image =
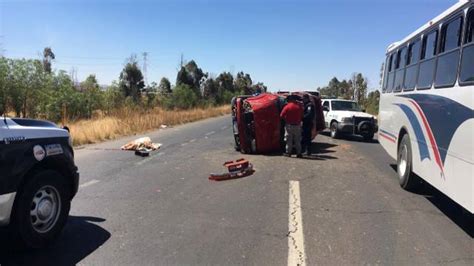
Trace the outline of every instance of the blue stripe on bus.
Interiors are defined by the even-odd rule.
[[[415,134],[419,148],[419,151],[421,160],[427,159],[431,159],[430,157],[428,148],[426,140],[423,133],[422,128],[415,114],[407,105],[403,104],[394,104],[398,106],[399,106],[406,115],[415,133]]]
[[[474,118],[474,111],[471,109],[457,102],[445,97],[436,95],[426,94],[407,94],[397,96],[407,98],[414,100],[421,108],[426,117],[431,128],[443,163],[444,165],[446,158],[448,149],[454,135],[459,126],[466,121]]]

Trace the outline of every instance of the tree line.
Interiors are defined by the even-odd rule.
[[[116,81],[106,87],[100,86],[95,75],[91,74],[83,81],[76,84],[65,70],[52,71],[52,65],[56,56],[48,46],[44,50],[42,60],[30,59],[16,59],[0,57],[0,114],[11,113],[19,117],[40,118],[57,122],[63,119],[74,120],[84,118],[90,118],[96,113],[111,114],[120,108],[129,107],[145,110],[157,107],[172,109],[183,109],[230,103],[231,98],[240,94],[251,94],[264,92],[268,89],[262,82],[254,83],[249,73],[239,72],[235,76],[228,72],[223,72],[216,76],[202,70],[194,60],[182,64],[177,74],[174,86],[165,76],[158,83],[154,82],[145,85],[144,77],[136,56],[132,55],[126,62]]]
[[[378,114],[379,108],[380,92],[379,90],[375,90],[368,93],[368,85],[367,78],[361,73],[356,73],[348,80],[344,79],[341,81],[335,77],[330,80],[327,86],[317,88],[321,96],[325,98],[336,98],[350,100],[354,100],[364,109],[369,113],[374,114]]]

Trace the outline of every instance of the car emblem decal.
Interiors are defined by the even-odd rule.
[[[45,158],[46,154],[46,152],[42,146],[38,145],[37,145],[33,147],[33,154],[35,158],[37,161],[41,161]]]

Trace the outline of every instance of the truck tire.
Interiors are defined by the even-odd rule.
[[[330,128],[330,134],[333,139],[336,139],[340,137],[340,133],[338,131],[338,123],[335,121],[331,123]]]
[[[398,148],[397,157],[397,174],[398,172],[400,186],[404,189],[410,191],[416,190],[421,185],[421,181],[419,177],[415,175],[412,171],[412,152],[410,138],[408,134],[405,134],[402,139]]]
[[[371,134],[367,134],[363,135],[364,142],[365,141],[371,141],[373,139],[374,135],[374,133],[369,133]]]
[[[15,201],[11,225],[16,239],[21,247],[32,248],[38,248],[46,246],[52,242],[58,237],[67,221],[69,215],[70,207],[71,192],[66,180],[62,175],[55,171],[49,170],[42,170],[33,174],[29,180],[19,191]]]

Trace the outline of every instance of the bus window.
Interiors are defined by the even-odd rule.
[[[389,63],[389,67],[388,82],[386,92],[391,92],[393,91],[393,87],[395,72],[395,65],[396,61],[395,58],[395,54],[391,54],[390,57]]]
[[[461,43],[462,24],[463,20],[462,17],[459,17],[443,25],[441,33],[440,50],[440,54],[438,58],[437,71],[436,69],[435,87],[440,87],[453,86],[456,82],[458,66],[459,62],[460,54],[460,49],[458,49]]]
[[[421,41],[422,40],[418,39],[417,40],[410,44],[408,49],[407,62],[407,66],[405,74],[404,87],[406,88],[403,90],[412,90],[415,88],[416,84],[417,71],[418,69],[417,63],[419,62],[420,56]]]
[[[383,83],[383,87],[382,92],[385,93],[387,89],[388,72],[389,66],[389,62],[390,58],[391,57],[387,56],[386,61],[384,66]]]
[[[394,91],[397,92],[401,91],[403,86],[404,73],[405,69],[407,53],[407,47],[403,47],[398,51],[397,56],[397,61],[396,68],[397,70],[395,76],[394,87]]]
[[[466,34],[465,39],[465,45],[463,49],[461,66],[460,75],[460,82],[464,84],[469,83],[474,83],[474,24],[474,9],[471,9],[467,16],[467,24],[465,34]]]
[[[417,84],[419,89],[426,89],[431,88],[433,82],[435,66],[435,60],[436,50],[438,35],[438,29],[428,34],[423,38],[422,52],[421,59],[423,60],[420,64],[419,69],[418,80]]]

